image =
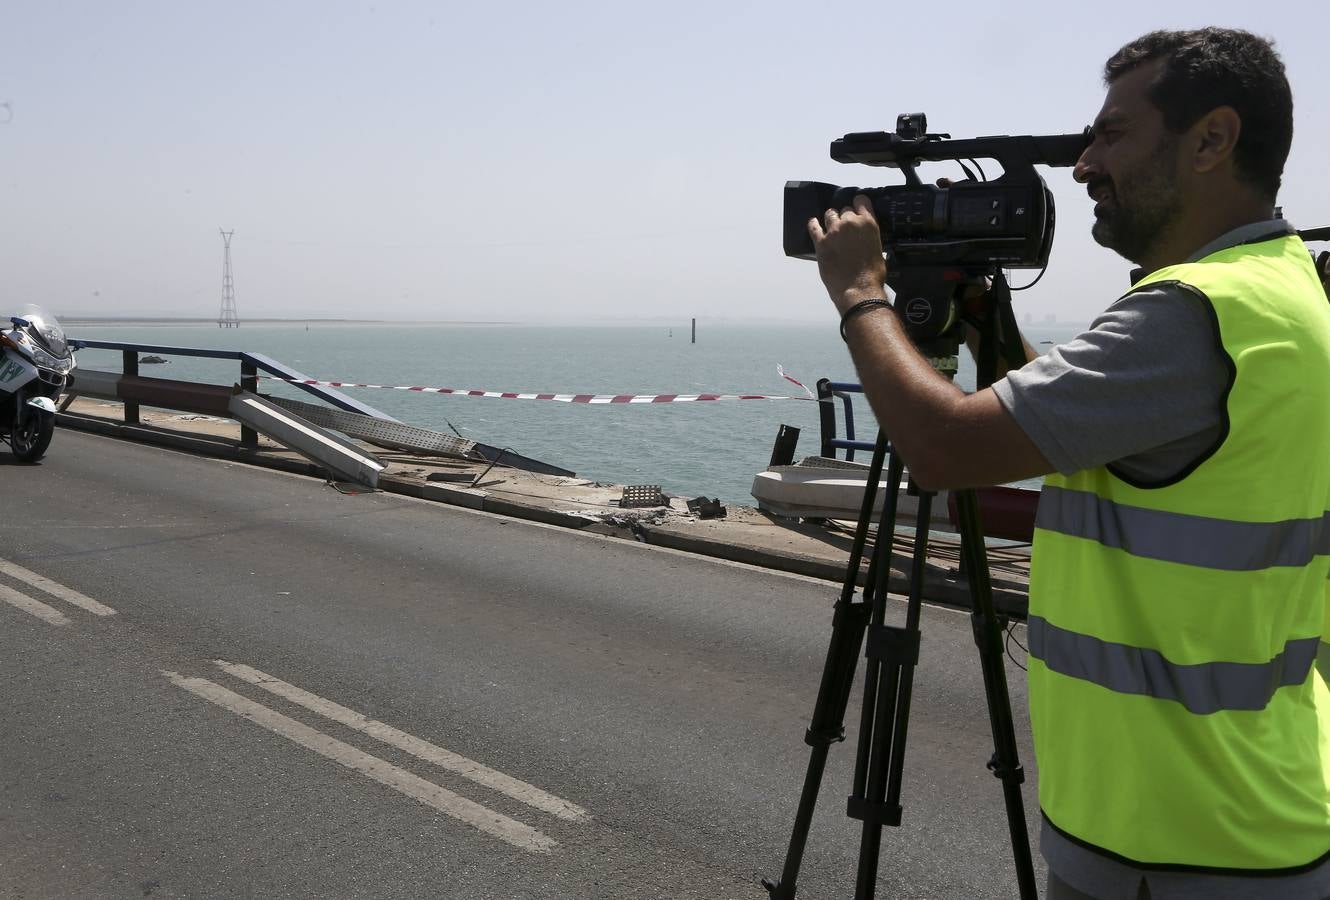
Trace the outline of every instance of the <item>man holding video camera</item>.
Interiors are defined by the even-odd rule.
[[[1050,898],[1330,897],[1330,399],[1330,303],[1307,248],[1273,207],[1292,136],[1292,98],[1282,64],[1269,42],[1243,31],[1209,29],[1150,33],[1121,48],[1105,65],[1108,93],[1074,173],[1095,202],[1094,239],[1138,265],[1131,287],[1083,334],[972,395],[961,392],[917,351],[886,300],[882,237],[866,197],[809,223],[821,270],[872,409],[919,485],[934,489],[1000,484],[1047,474],[1036,525],[1030,588],[1030,697]]]

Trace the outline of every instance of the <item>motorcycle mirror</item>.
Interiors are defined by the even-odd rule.
[[[15,326],[24,328],[29,327],[31,323],[25,318],[15,316],[11,317],[11,321]]]

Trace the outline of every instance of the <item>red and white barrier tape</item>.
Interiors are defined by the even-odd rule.
[[[793,399],[803,399],[816,400],[816,395],[801,382],[787,374],[783,368],[783,366],[778,364],[776,368],[777,373],[781,378],[794,384],[804,390],[807,395],[807,398],[790,398]]]
[[[453,395],[509,399],[542,400],[569,403],[598,404],[639,404],[741,400],[816,400],[811,392],[801,383],[787,375],[779,366],[777,371],[782,377],[804,389],[810,395],[806,397],[751,394],[716,394],[712,393],[688,394],[626,395],[594,394],[572,394],[508,392],[421,386],[400,386],[307,379],[290,379],[264,375],[259,378],[287,383],[338,388],[370,388]]]

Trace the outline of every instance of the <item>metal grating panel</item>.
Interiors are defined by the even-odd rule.
[[[620,504],[620,508],[643,508],[669,505],[668,499],[663,496],[659,485],[633,485],[624,487]]]
[[[456,457],[476,459],[475,442],[423,428],[279,397],[266,397],[270,402],[296,413],[305,419],[318,425],[379,446],[427,452]]]

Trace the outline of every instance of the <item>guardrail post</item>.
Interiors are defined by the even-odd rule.
[[[819,401],[820,455],[827,458],[835,458],[836,454],[831,442],[836,436],[836,416],[834,406],[831,401],[832,395],[830,379],[825,378],[817,380],[816,393]]]
[[[123,362],[123,375],[128,376],[137,376],[139,372],[139,363],[137,350],[123,350],[122,354]],[[123,404],[123,415],[125,424],[140,424],[140,407],[138,402],[126,400]]]
[[[854,423],[852,399],[849,393],[843,392],[834,392],[834,396],[842,400],[844,415],[844,428],[846,440],[851,441],[856,439]],[[854,447],[846,447],[846,461],[853,461],[855,451]]]
[[[258,390],[257,368],[253,362],[242,357],[241,364],[241,377],[240,384],[242,389],[248,392],[257,394]],[[247,449],[257,449],[257,443],[258,435],[256,431],[247,425],[241,424],[241,447]]]
[[[784,424],[780,424],[770,460],[769,466],[787,466],[793,463],[797,442],[801,432],[799,428]]]

